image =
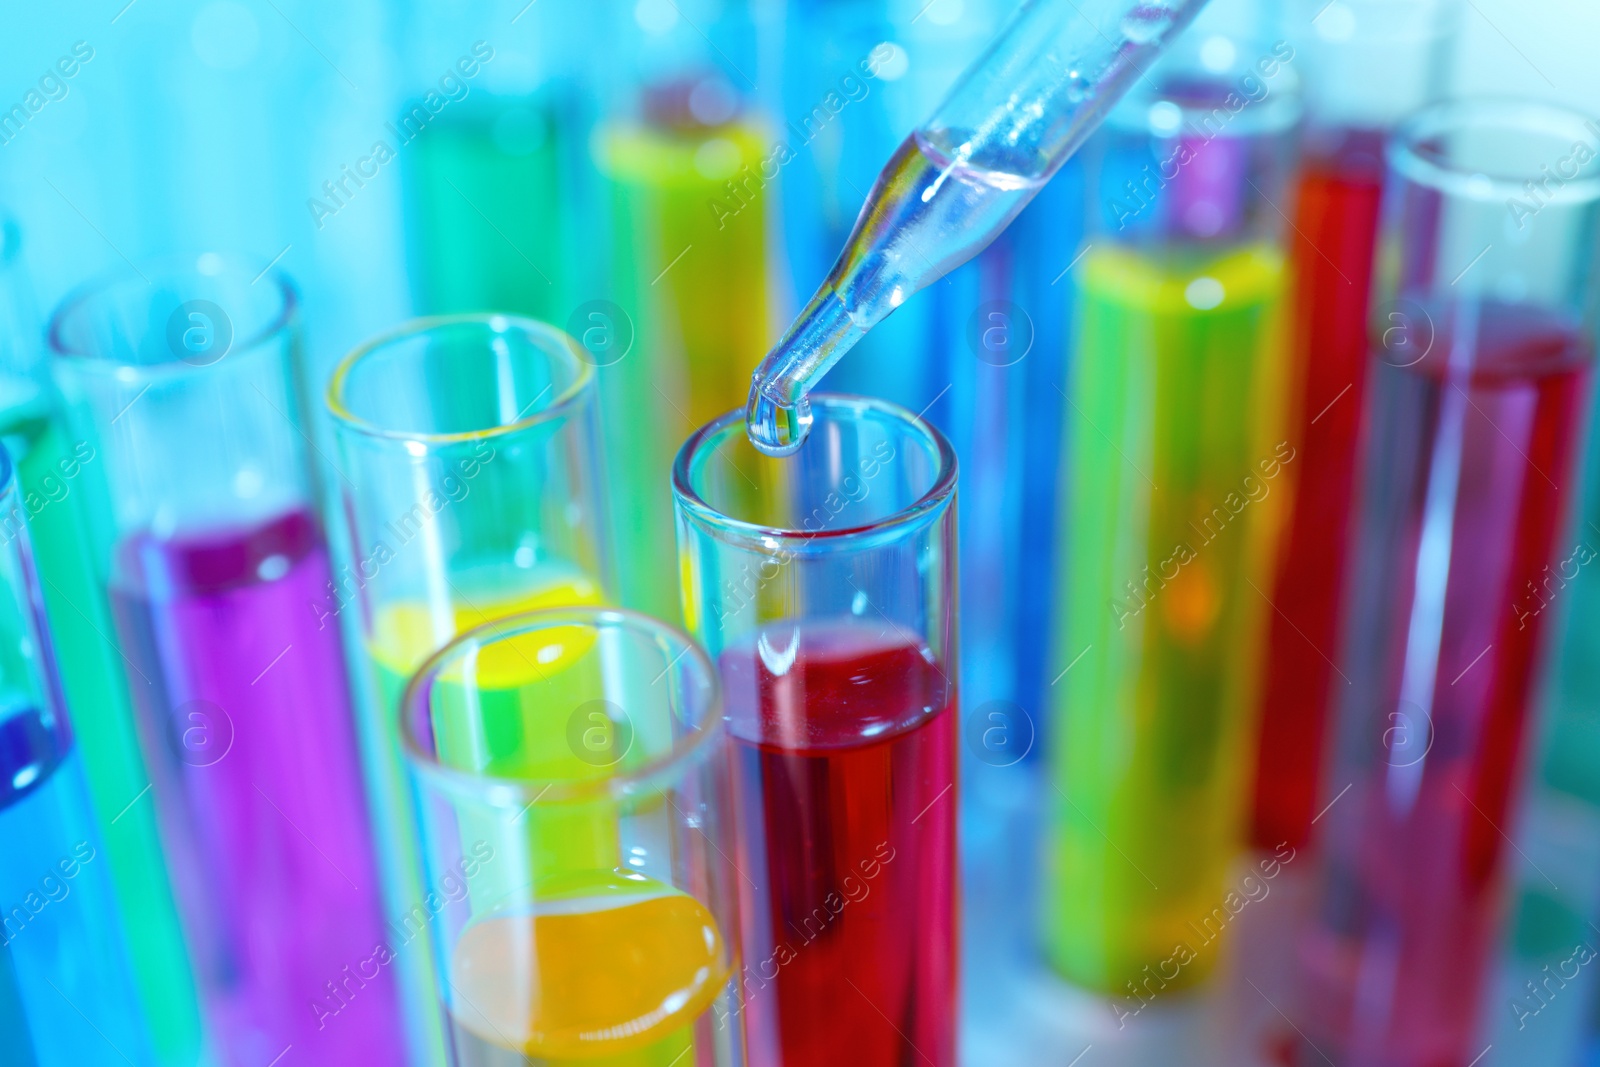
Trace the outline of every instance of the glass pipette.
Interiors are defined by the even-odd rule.
[[[880,174],[830,275],[754,373],[745,415],[751,443],[767,455],[791,455],[804,442],[811,420],[806,395],[857,341],[915,292],[976,255],[1001,232],[1080,145],[1167,42],[1192,21],[1206,0],[1026,0],[926,123],[905,139]]]

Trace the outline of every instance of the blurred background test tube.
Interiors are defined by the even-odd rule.
[[[1600,176],[1593,125],[1579,114],[1544,105],[1480,102],[1433,106],[1401,126],[1390,146],[1371,325],[1368,427],[1340,675],[1338,746],[1324,790],[1334,802],[1322,824],[1323,869],[1316,915],[1301,945],[1305,984],[1302,1064],[1328,1056],[1385,1067],[1423,1067],[1477,1056],[1478,1005],[1502,900],[1506,852],[1541,635],[1548,621],[1530,592],[1566,555],[1566,523],[1589,406],[1596,309],[1596,238],[1600,221]]]
[[[1055,661],[1062,669],[1051,689],[1051,794],[1043,909],[1047,958],[1070,981],[1114,997],[1196,983],[1210,973],[1222,931],[1215,917],[1241,834],[1252,689],[1268,607],[1259,590],[1270,557],[1282,475],[1297,453],[1283,439],[1285,255],[1277,210],[1290,175],[1299,102],[1290,46],[1214,35],[1184,39],[1127,97],[1090,144],[1091,208],[1099,218],[1078,267],[1077,349],[1066,401],[1061,503],[1065,541],[1056,596]]]
[[[155,1054],[161,1064],[192,1065],[200,1053],[200,1023],[195,987],[172,897],[152,805],[133,803],[150,785],[139,750],[131,704],[118,650],[107,638],[113,628],[104,588],[95,578],[86,524],[90,520],[77,477],[98,455],[87,440],[71,441],[62,425],[59,402],[50,377],[43,330],[23,260],[21,232],[14,221],[0,214],[0,437],[15,460],[16,500],[35,532],[34,559],[64,697],[72,714],[91,796],[132,957],[135,978],[149,1019]]]
[[[607,297],[577,305],[566,325],[599,364],[609,492],[622,603],[674,622],[680,613],[676,574],[660,562],[673,543],[670,471],[675,448],[696,428],[743,401],[749,367],[771,338],[769,227],[776,214],[779,159],[772,131],[758,115],[747,79],[731,57],[754,53],[743,4],[729,4],[708,31],[722,46],[703,40],[668,7],[643,2],[635,10],[629,32],[639,39],[635,90],[595,135],[593,152],[607,189],[611,240]]]
[[[883,1067],[915,1061],[941,1067],[954,1065],[956,1033],[956,593],[954,452],[941,434],[905,410],[883,401],[820,395],[811,439],[792,459],[776,460],[758,453],[747,438],[740,409],[703,428],[684,445],[674,466],[684,617],[718,666],[726,696],[741,824],[739,852],[747,1055],[753,1067],[850,1064]]]
[[[612,1067],[740,1067],[737,968],[737,882],[727,741],[715,671],[703,652],[676,631],[636,613],[589,607],[518,614],[466,631],[422,667],[405,695],[402,732],[419,806],[427,890],[443,906],[431,927],[441,966],[438,1006],[456,1067],[603,1063]]]
[[[549,9],[510,1],[468,6],[422,2],[405,4],[397,21],[405,93],[390,131],[403,159],[407,267],[415,312],[424,315],[477,311],[517,313],[557,322],[565,319],[593,239],[585,230],[592,167],[585,167],[596,92],[598,83],[581,78],[574,66],[585,49],[576,42],[594,39],[592,19],[603,5]]]
[[[50,327],[54,369],[73,436],[89,443],[100,459],[80,476],[95,483],[97,574],[110,584],[117,642],[132,691],[173,879],[221,1061],[242,1066],[270,1061],[290,1046],[305,1063],[400,1062],[402,1043],[392,973],[370,962],[383,930],[379,889],[339,630],[325,616],[333,579],[316,503],[318,490],[302,420],[297,296],[288,280],[255,264],[208,253],[126,271],[73,295],[58,310]]]
[[[586,353],[568,336],[539,322],[505,315],[463,315],[414,321],[359,347],[335,371],[326,396],[339,442],[353,565],[323,600],[325,615],[355,610],[374,687],[362,724],[394,952],[412,1002],[406,1015],[418,1047],[434,1050],[418,1062],[433,1063],[443,1055],[428,948],[416,909],[426,904],[398,732],[400,695],[412,671],[458,633],[490,620],[537,608],[598,603],[602,599],[607,558],[600,507],[594,374]]]
[[[24,505],[9,455],[0,448],[0,575],[6,590],[0,601],[0,839],[5,843],[6,863],[0,866],[0,1036],[5,1064],[17,1067],[64,1067],[121,1060],[137,1064],[156,1062],[135,984],[113,879],[90,800],[80,746],[67,717],[33,567]]]
[[[1258,849],[1306,846],[1318,804],[1327,707],[1337,681],[1331,659],[1336,645],[1366,378],[1368,304],[1383,176],[1382,150],[1386,133],[1405,116],[1441,94],[1460,6],[1450,0],[1341,0],[1332,7],[1295,5],[1310,30],[1294,38],[1306,102],[1299,174],[1284,209],[1294,220],[1288,236],[1293,289],[1287,357],[1290,377],[1288,438],[1298,453],[1286,484],[1294,486],[1275,571],[1263,589],[1273,604],[1263,674],[1250,841]]]

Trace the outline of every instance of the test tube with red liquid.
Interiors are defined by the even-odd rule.
[[[917,417],[888,402],[834,396],[812,399],[816,418],[809,440],[792,459],[759,454],[746,438],[742,412],[733,412],[696,433],[679,453],[673,474],[686,624],[717,662],[725,690],[740,827],[743,1019],[750,1067],[888,1067],[912,1062],[949,1067],[956,1061],[956,832],[955,457],[947,440]]]
[[[1549,617],[1526,610],[1527,590],[1570,549],[1569,519],[1590,398],[1600,243],[1600,133],[1582,115],[1544,105],[1488,102],[1437,105],[1405,122],[1390,143],[1369,337],[1368,400],[1342,654],[1338,654],[1336,747],[1319,801],[1322,862],[1313,917],[1300,945],[1305,983],[1298,1063],[1359,1063],[1367,1067],[1420,1067],[1473,1061],[1482,988],[1499,920],[1541,639]]]

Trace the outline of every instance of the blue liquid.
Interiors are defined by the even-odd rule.
[[[0,716],[0,839],[6,851],[0,874],[0,1066],[71,1067],[128,1062],[141,1066],[152,1061],[128,966],[106,858],[94,832],[82,767],[65,726],[32,707],[13,707]]]

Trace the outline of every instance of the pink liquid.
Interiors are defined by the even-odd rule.
[[[955,1063],[956,1008],[955,851],[955,689],[928,649],[897,634],[854,624],[779,624],[764,630],[761,643],[727,649],[720,660],[735,741],[735,780],[742,822],[739,855],[749,1064],[753,1067],[946,1067]]]
[[[1301,954],[1308,981],[1303,1027],[1317,1049],[1301,1048],[1297,1062],[1386,1067],[1463,1067],[1483,1050],[1473,1045],[1486,962],[1500,914],[1505,855],[1540,633],[1551,613],[1527,616],[1528,585],[1566,554],[1556,542],[1574,482],[1592,352],[1573,324],[1524,308],[1487,304],[1428,309],[1439,333],[1425,359],[1404,370],[1379,362],[1372,380],[1362,520],[1353,558],[1353,595],[1343,671],[1340,758],[1326,791],[1331,795],[1354,783],[1326,815],[1324,897]]]
[[[316,518],[295,510],[252,527],[173,540],[137,534],[119,545],[112,590],[117,626],[140,714],[180,902],[224,1060],[240,1067],[260,1067],[286,1051],[283,1064],[400,1064],[403,1057],[392,967],[374,956],[377,946],[387,943],[338,629],[320,628],[314,610],[330,578],[327,553]]]

